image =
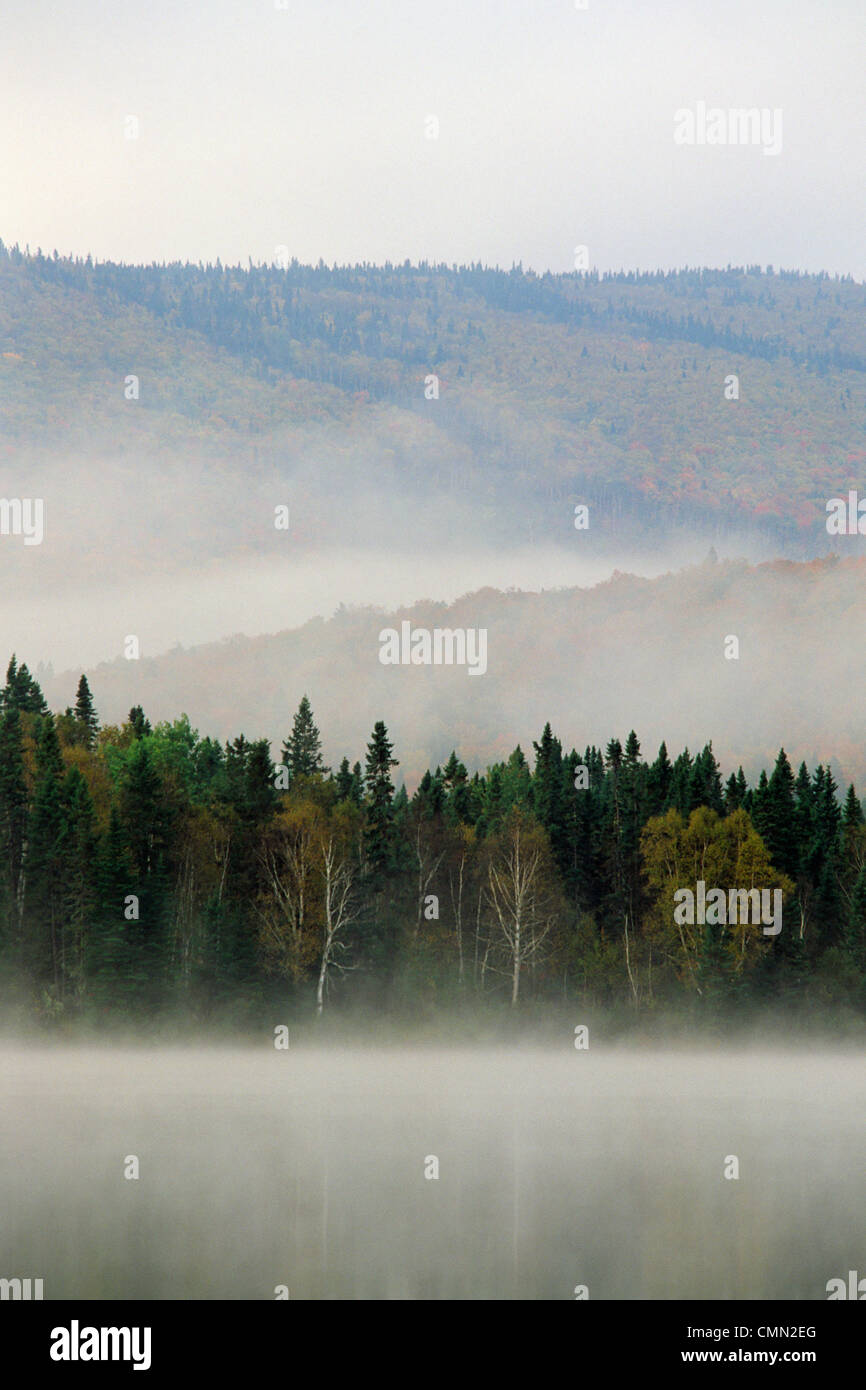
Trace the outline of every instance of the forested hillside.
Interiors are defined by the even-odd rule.
[[[775,562],[758,565],[713,560],[651,580],[621,574],[592,588],[529,593],[482,590],[448,605],[431,601],[391,612],[344,606],[329,620],[316,619],[297,629],[255,638],[240,637],[131,662],[122,657],[88,671],[105,718],[117,723],[134,703],[144,703],[154,719],[173,719],[180,711],[222,740],[241,729],[274,742],[283,735],[287,714],[306,691],[321,717],[327,759],[360,755],[371,725],[385,713],[401,752],[401,771],[413,787],[428,765],[444,759],[455,745],[472,771],[506,755],[517,740],[525,746],[549,718],[568,745],[604,740],[613,728],[638,727],[644,742],[657,746],[663,739],[695,749],[712,736],[719,758],[756,776],[784,740],[791,757],[832,764],[837,778],[866,783],[866,745],[863,738],[863,692],[866,687],[866,652],[861,639],[866,560],[829,558],[809,563]],[[415,627],[487,629],[487,672],[478,679],[457,666],[382,666],[379,632],[408,619]],[[52,706],[68,704],[78,673],[45,673],[43,684]],[[725,657],[727,637],[738,637],[739,656]]]
[[[353,539],[351,508],[334,505],[344,493],[382,489],[395,506],[402,496],[452,498],[456,526],[471,519],[489,535],[569,540],[573,502],[594,504],[588,544],[623,527],[641,536],[678,525],[763,526],[796,554],[826,549],[825,500],[866,482],[866,287],[847,279],[748,268],[651,274],[545,274],[471,266],[192,266],[127,266],[3,249],[0,253],[0,387],[3,409],[2,458],[11,474],[27,460],[86,456],[136,462],[144,483],[155,461],[203,461],[234,476],[304,472],[296,520],[302,537],[318,543]],[[725,382],[735,374],[740,398],[726,399]],[[138,378],[138,398],[125,398],[128,376]]]
[[[547,722],[534,741],[472,776],[457,752],[425,774],[411,799],[394,785],[401,752],[381,718],[374,723],[361,758],[327,768],[311,702],[303,696],[278,748],[240,734],[224,744],[191,728],[185,716],[154,725],[139,704],[122,723],[102,726],[87,678],[78,680],[74,704],[55,718],[29,670],[12,657],[0,700],[0,985],[45,1020],[125,1018],[177,1009],[197,1019],[255,1020],[266,1002],[322,1014],[337,997],[427,1014],[438,1005],[559,999],[594,1005],[624,1002],[641,1013],[694,1007],[702,1016],[776,1000],[791,1014],[803,1002],[835,1008],[837,1022],[866,1010],[866,825],[856,789],[841,790],[826,766],[794,770],[784,749],[751,786],[741,768],[724,778],[710,740],[694,755],[662,746],[647,758],[634,731],[569,753]],[[766,916],[678,917],[677,893],[699,882],[726,895],[756,891],[780,902],[769,933]]]

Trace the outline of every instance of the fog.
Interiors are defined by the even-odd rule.
[[[0,1277],[43,1278],[45,1298],[272,1298],[281,1284],[293,1299],[572,1299],[581,1284],[593,1299],[683,1298],[826,1299],[826,1281],[863,1266],[860,1212],[866,1119],[866,1078],[860,1057],[846,1051],[730,1046],[721,1038],[711,1050],[603,1047],[591,1035],[589,1050],[577,1051],[567,1029],[561,1045],[494,1046],[275,1047],[118,1049],[7,1044],[0,1052],[0,1201]],[[123,1177],[132,1155],[139,1161],[139,1178]],[[739,1178],[724,1177],[732,1157],[739,1162]]]
[[[401,607],[426,599],[448,602],[485,586],[533,591],[566,586],[591,587],[618,570],[650,577],[703,560],[712,544],[721,557],[745,555],[755,562],[779,553],[780,541],[757,527],[727,525],[721,535],[709,525],[647,528],[639,515],[620,518],[611,532],[600,508],[589,531],[575,532],[571,501],[548,503],[528,516],[501,485],[495,505],[459,488],[409,484],[396,473],[372,476],[373,455],[362,447],[329,462],[327,481],[315,450],[279,465],[253,466],[247,458],[216,466],[195,455],[171,462],[140,457],[99,461],[81,456],[35,460],[16,485],[20,494],[44,499],[44,537],[38,546],[11,535],[0,547],[0,660],[13,651],[34,670],[39,663],[79,671],[122,656],[127,633],[138,636],[142,658],[157,656],[180,644],[188,648],[241,633],[251,637],[298,627],[314,616],[330,617],[341,604]],[[289,530],[274,528],[277,505],[289,507]]]
[[[358,550],[309,552],[289,557],[266,556],[225,561],[210,560],[193,568],[169,566],[150,575],[129,578],[116,571],[103,581],[76,587],[71,575],[60,592],[0,596],[0,631],[5,639],[4,660],[13,650],[34,669],[40,662],[52,664],[56,670],[81,670],[121,656],[127,633],[138,636],[142,656],[162,655],[177,644],[190,648],[240,633],[252,637],[300,626],[314,616],[330,617],[341,604],[401,607],[429,598],[450,603],[463,594],[487,586],[531,591],[569,586],[590,587],[606,579],[618,568],[647,577],[663,574],[687,557],[697,561],[705,557],[709,541],[683,542],[667,558],[628,556],[586,558],[553,546],[509,548],[505,553],[453,551],[379,552]]]

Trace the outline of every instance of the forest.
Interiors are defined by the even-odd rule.
[[[324,767],[321,736],[306,695],[290,720],[277,762],[266,739],[217,741],[194,730],[186,716],[152,725],[139,705],[122,725],[101,726],[87,678],[81,675],[74,704],[53,715],[33,674],[12,656],[0,700],[0,988],[44,1026],[80,1019],[95,1025],[180,1014],[198,1025],[216,1018],[245,1028],[276,1004],[309,1019],[361,1005],[395,1016],[431,1017],[440,1009],[542,1011],[557,1001],[624,1009],[643,1019],[670,1011],[714,1019],[770,1003],[789,1014],[807,1006],[856,1021],[866,1010],[866,823],[855,787],[842,794],[827,766],[792,768],[784,749],[751,787],[741,769],[724,779],[711,745],[670,756],[664,742],[649,762],[634,731],[601,747],[565,752],[548,723],[532,746],[471,775],[454,750],[444,765],[426,771],[410,798],[384,721],[375,722],[362,760]],[[755,924],[682,926],[674,920],[674,893],[700,880],[723,889],[779,889],[784,903],[782,930],[771,937]]]
[[[174,461],[225,479],[297,473],[297,540],[345,542],[353,509],[330,506],[336,490],[355,496],[360,475],[397,495],[465,499],[488,532],[514,540],[548,536],[566,544],[575,500],[595,506],[588,544],[624,530],[643,540],[674,527],[757,527],[793,557],[828,549],[825,501],[861,484],[866,414],[866,290],[852,278],[748,266],[640,273],[545,273],[472,264],[302,265],[285,251],[270,265],[119,264],[0,245],[0,388],[5,400],[0,456],[11,466],[98,456],[150,472]]]

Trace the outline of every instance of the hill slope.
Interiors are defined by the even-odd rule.
[[[567,747],[601,742],[635,727],[646,750],[654,752],[663,737],[672,748],[701,746],[710,738],[726,769],[742,763],[751,776],[784,744],[793,761],[832,761],[839,782],[866,781],[866,747],[862,701],[866,680],[862,619],[866,560],[829,558],[809,564],[722,562],[701,565],[649,581],[621,574],[593,588],[529,593],[481,590],[449,606],[428,602],[388,615],[372,609],[342,609],[330,621],[314,620],[301,628],[255,639],[237,638],[138,662],[115,661],[87,672],[102,720],[118,723],[137,702],[152,720],[176,717],[185,710],[203,734],[269,736],[276,755],[302,694],[309,694],[330,762],[361,759],[375,719],[384,719],[394,739],[400,770],[410,783],[455,747],[471,768],[505,756],[518,740],[527,751],[548,719]],[[379,632],[408,618],[414,627],[486,627],[488,634],[488,667],[485,675],[471,678],[465,667],[381,665]],[[44,680],[45,695],[56,709],[73,701],[78,672]],[[739,637],[739,660],[725,659],[725,639]]]
[[[851,280],[746,269],[651,275],[546,275],[472,267],[266,267],[122,266],[10,252],[0,249],[0,398],[3,410],[2,458],[10,481],[33,460],[98,458],[109,482],[158,467],[163,480],[201,470],[220,480],[240,512],[237,545],[250,542],[235,484],[273,477],[292,481],[299,540],[316,546],[366,538],[385,504],[406,524],[436,502],[438,523],[452,530],[479,528],[501,539],[568,539],[575,501],[594,506],[588,545],[623,530],[639,537],[677,526],[764,527],[793,555],[826,550],[825,500],[866,482],[866,287]],[[739,400],[725,399],[725,379],[739,377]],[[139,378],[138,400],[124,398],[127,376]],[[424,396],[435,373],[439,398]],[[195,543],[209,554],[205,533]]]

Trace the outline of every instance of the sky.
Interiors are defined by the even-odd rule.
[[[861,0],[663,0],[590,0],[583,10],[572,0],[380,0],[366,5],[340,0],[75,0],[4,0],[0,54],[0,236],[6,243],[123,261],[271,261],[287,254],[305,262],[472,261],[566,272],[575,269],[575,247],[586,246],[589,265],[603,269],[749,264],[866,276],[864,148],[866,144],[866,7]],[[781,112],[778,155],[757,144],[676,144],[675,112],[750,107]]]

